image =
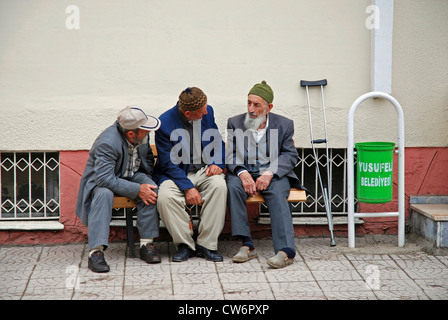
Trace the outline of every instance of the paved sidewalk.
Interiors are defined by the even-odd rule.
[[[403,300],[433,300],[448,299],[448,255],[427,255],[417,243],[408,242],[404,248],[397,247],[397,236],[368,236],[356,238],[356,249],[347,248],[347,238],[337,238],[337,247],[329,247],[329,238],[305,238],[295,239],[298,252],[294,264],[283,269],[273,269],[266,264],[266,260],[273,255],[271,240],[255,240],[259,257],[243,264],[232,263],[231,258],[239,248],[239,241],[221,241],[219,250],[225,257],[224,262],[218,263],[209,262],[201,258],[190,258],[187,262],[179,263],[170,262],[174,249],[172,242],[158,242],[157,247],[162,255],[162,264],[149,265],[138,258],[125,257],[126,246],[124,242],[111,244],[105,255],[112,270],[107,274],[95,274],[87,268],[87,244],[16,246],[0,246],[0,300],[58,299],[69,300],[116,299],[120,300],[135,299],[168,300],[300,300],[304,299],[323,300],[343,299],[348,300]]]

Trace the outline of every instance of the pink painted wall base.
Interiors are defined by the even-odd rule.
[[[82,224],[75,213],[75,209],[79,183],[88,157],[88,151],[60,151],[60,194],[61,198],[60,209],[60,221],[64,226],[64,230],[58,231],[28,231],[6,230],[0,231],[0,244],[48,244],[82,242],[87,241],[87,227]],[[406,217],[409,218],[409,197],[423,195],[448,195],[448,148],[434,148],[405,148],[405,174]],[[397,234],[397,218],[378,218],[372,219],[364,218],[365,223],[356,227],[356,234]],[[359,203],[359,212],[397,211],[397,174],[395,169],[394,176],[394,193],[392,201],[384,204],[371,204]],[[271,236],[270,226],[257,224],[256,219],[258,215],[258,205],[248,205],[248,213],[253,238],[262,238]],[[328,236],[329,234],[327,226],[295,226],[295,236]],[[126,240],[125,227],[111,227],[110,242]],[[230,215],[227,211],[226,222],[220,238],[231,237]],[[347,236],[347,225],[336,225],[334,232],[336,236]],[[163,228],[160,233],[159,240],[171,239],[168,232]],[[140,237],[135,229],[135,239]],[[394,157],[394,169],[398,166]]]

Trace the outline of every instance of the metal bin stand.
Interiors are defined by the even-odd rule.
[[[348,167],[347,172],[348,212],[348,239],[350,248],[355,248],[355,225],[354,221],[355,217],[367,217],[371,218],[380,217],[398,217],[398,246],[403,248],[405,241],[405,183],[405,179],[404,128],[404,117],[402,109],[397,100],[388,94],[381,92],[370,92],[361,96],[355,100],[350,109],[348,119],[347,133],[348,137],[347,142],[347,163]],[[398,212],[359,213],[354,213],[354,139],[353,135],[354,127],[354,115],[356,110],[362,102],[371,98],[382,98],[387,100],[392,103],[396,110],[398,115]]]

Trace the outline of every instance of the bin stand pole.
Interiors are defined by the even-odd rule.
[[[398,246],[403,247],[405,243],[405,173],[404,138],[404,117],[402,109],[397,100],[388,94],[381,92],[369,92],[356,99],[352,105],[349,112],[347,130],[348,137],[347,142],[347,173],[348,219],[348,239],[350,248],[355,248],[355,225],[354,221],[355,217],[383,217],[398,216]],[[354,213],[354,140],[353,136],[354,126],[354,115],[356,110],[360,104],[370,98],[382,98],[386,99],[394,105],[398,115],[398,212],[370,213]]]

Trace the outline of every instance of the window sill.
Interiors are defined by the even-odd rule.
[[[64,225],[58,221],[31,221],[0,221],[0,230],[37,230],[64,230]]]

